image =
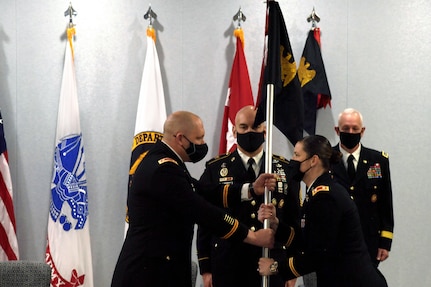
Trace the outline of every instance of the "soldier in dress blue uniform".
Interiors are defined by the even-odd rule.
[[[202,187],[202,195],[211,202],[222,208],[245,224],[252,230],[259,230],[263,228],[263,224],[258,221],[257,215],[259,207],[264,201],[263,192],[257,192],[254,188],[254,182],[256,177],[265,170],[263,146],[265,135],[265,129],[263,125],[253,128],[256,111],[253,106],[245,106],[237,112],[233,133],[237,141],[237,148],[234,152],[221,155],[209,160],[206,164],[206,168],[199,181]],[[261,287],[262,279],[256,270],[257,263],[262,254],[262,248],[253,246],[239,242],[228,241],[214,235],[203,226],[199,226],[197,243],[198,259],[201,273],[203,277],[204,287],[236,287],[240,286],[255,287]],[[294,235],[299,229],[299,182],[291,183],[287,182],[287,169],[288,161],[283,157],[272,155],[272,170],[277,176],[277,184],[275,190],[272,194],[272,202],[281,218],[294,228],[286,230],[290,235],[282,242],[276,242],[276,248],[269,252],[274,253],[285,253],[284,248],[290,247]],[[284,287],[284,281],[280,278],[273,278],[269,281],[271,286]],[[253,161],[252,168],[248,168],[250,157]]]
[[[338,126],[334,128],[341,141],[334,149],[342,152],[344,160],[332,167],[332,173],[335,179],[346,188],[355,202],[358,208],[365,239],[370,255],[376,266],[382,261],[388,258],[392,243],[394,223],[392,192],[388,154],[365,147],[359,142],[365,131],[362,115],[356,110],[349,108],[340,113],[338,121]],[[348,172],[348,159],[351,154],[353,161],[350,178]]]
[[[143,154],[132,178],[127,200],[129,215],[129,227],[114,273],[111,287],[191,287],[191,248],[194,231],[194,224],[198,223],[209,228],[218,236],[230,240],[244,242],[261,246],[273,247],[273,231],[269,229],[253,232],[245,225],[221,209],[210,204],[195,192],[196,180],[191,177],[184,162],[196,162],[204,158],[208,149],[204,140],[204,129],[201,119],[190,112],[178,111],[169,116],[164,125],[163,140],[156,143],[147,153]],[[275,188],[276,181],[274,175],[266,174],[255,182],[256,192],[263,192],[265,186],[271,190]]]
[[[301,179],[307,186],[306,197],[303,205],[301,223],[304,248],[301,254],[285,258],[260,258],[258,268],[261,275],[273,275],[278,273],[286,280],[304,275],[311,272],[316,272],[317,282],[317,287],[387,287],[386,280],[371,260],[363,236],[357,207],[344,188],[333,180],[329,172],[330,165],[341,158],[340,152],[333,150],[329,142],[324,136],[312,135],[301,140],[295,145],[293,157],[289,164],[291,173],[297,180]],[[272,215],[277,210],[270,204],[261,206],[259,213],[259,220],[270,219],[270,226],[278,227],[277,232],[290,228],[282,222],[278,222]]]

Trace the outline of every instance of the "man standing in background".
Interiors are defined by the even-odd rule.
[[[347,189],[358,208],[364,236],[370,255],[371,259],[376,266],[381,262],[388,258],[392,243],[394,223],[391,181],[390,177],[389,162],[388,154],[364,147],[360,142],[365,130],[361,113],[355,109],[349,108],[339,114],[338,125],[335,130],[340,139],[340,142],[334,149],[341,151],[344,159],[332,167],[332,173],[334,178]]]

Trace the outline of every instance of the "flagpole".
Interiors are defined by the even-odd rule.
[[[265,157],[265,173],[272,173],[272,146],[273,116],[274,88],[274,84],[267,84],[266,111],[266,126]],[[271,192],[265,187],[264,199],[264,203],[267,204],[271,203]],[[262,286],[265,287],[269,286],[269,276],[262,276]],[[262,257],[269,258],[269,249],[264,246],[262,253]],[[269,219],[264,219],[264,228],[266,229],[270,228],[270,224]]]
[[[273,113],[274,91],[274,83],[266,84],[266,130],[265,153],[265,173],[272,173],[272,145],[273,123]],[[265,186],[264,199],[264,203],[268,205],[271,201],[271,192]],[[268,287],[270,278],[267,274],[266,276],[262,276],[262,287]],[[262,257],[269,258],[269,248],[264,247],[262,250]],[[270,228],[270,224],[269,219],[265,219],[263,225],[264,229]],[[268,3],[267,8],[268,10]]]

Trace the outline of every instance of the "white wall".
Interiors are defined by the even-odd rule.
[[[390,155],[394,194],[395,226],[393,249],[388,260],[380,266],[390,286],[429,286],[431,282],[428,263],[431,213],[429,209],[431,180],[428,172],[431,138],[427,129],[431,125],[429,91],[431,90],[429,56],[431,52],[431,2],[424,0],[401,1],[341,0],[328,1],[280,0],[295,57],[299,61],[310,24],[306,20],[314,6],[321,19],[323,56],[333,97],[332,108],[319,111],[317,131],[336,143],[333,127],[339,112],[346,107],[354,107],[362,111],[367,129],[363,141],[364,145],[387,151]],[[107,0],[91,1],[75,0],[71,2],[77,11],[76,68],[81,116],[81,125],[85,146],[95,287],[109,286],[113,270],[122,244],[129,160],[141,76],[146,48],[145,35],[147,23],[143,18],[150,2],[134,0],[113,1]],[[17,0],[0,2],[0,106],[3,116],[14,190],[19,244],[22,259],[43,260],[44,256],[58,102],[66,41],[64,36],[67,20],[63,15],[70,1]],[[206,139],[210,146],[209,158],[217,153],[220,124],[234,49],[232,17],[241,7],[248,20],[243,24],[245,35],[245,51],[254,91],[256,95],[262,54],[265,7],[262,1],[221,0],[217,1],[153,0],[150,4],[159,17],[154,25],[157,31],[157,45],[162,69],[168,114],[176,110],[189,110],[202,116],[206,127]],[[274,152],[290,157],[292,146],[277,132],[274,137]],[[203,162],[189,166],[193,175],[198,177],[203,169]]]

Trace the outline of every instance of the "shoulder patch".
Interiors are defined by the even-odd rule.
[[[319,186],[318,186],[312,190],[312,196],[313,196],[320,192],[328,192],[329,190],[329,186],[321,185]]]
[[[283,162],[288,164],[289,162],[289,160],[281,156],[273,154],[273,159]]]
[[[232,153],[228,152],[227,153],[219,155],[209,160],[206,165],[209,165],[214,163],[229,156]]]
[[[383,157],[388,158],[389,158],[389,157],[388,153],[384,152],[383,150],[381,153]]]
[[[166,163],[166,162],[170,162],[175,164],[178,165],[178,162],[171,158],[167,157],[163,158],[159,160],[158,159],[158,164],[160,165]]]

